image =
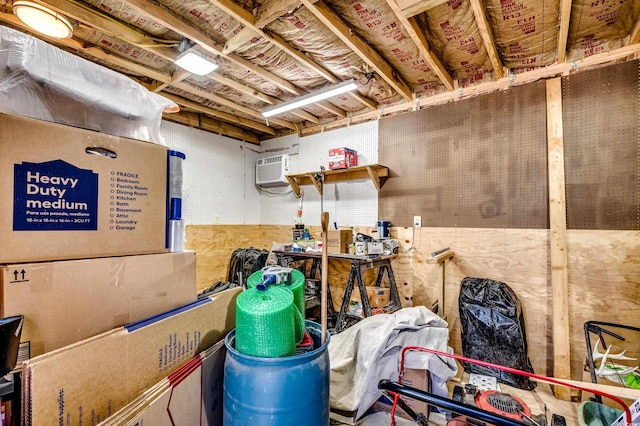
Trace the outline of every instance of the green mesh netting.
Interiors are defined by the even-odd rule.
[[[241,293],[236,300],[236,336],[235,349],[244,354],[263,357],[279,357],[295,355],[294,301],[292,292],[286,288],[275,286],[269,286],[264,292],[254,288],[250,288]]]
[[[294,269],[291,272],[291,284],[288,285],[284,284],[275,285],[276,286],[288,288],[294,294],[294,303],[297,309],[294,313],[295,329],[295,336],[296,344],[301,342],[304,338],[306,305],[305,296],[305,277],[303,273]],[[256,271],[250,275],[247,281],[248,288],[255,288],[262,280],[262,271]],[[269,287],[273,287],[274,285],[270,285]]]

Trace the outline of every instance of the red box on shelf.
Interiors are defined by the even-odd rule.
[[[338,148],[333,148],[329,149],[329,170],[342,169],[357,166],[357,152],[352,149],[344,147],[340,147]]]

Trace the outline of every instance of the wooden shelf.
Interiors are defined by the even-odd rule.
[[[328,183],[361,179],[371,179],[378,192],[388,177],[389,172],[387,167],[377,164],[364,166],[355,167],[344,169],[319,171],[288,175],[286,177],[297,196],[301,194],[300,186],[309,185],[313,184],[321,195],[323,191],[322,184],[320,180],[321,173],[324,173],[324,183]]]

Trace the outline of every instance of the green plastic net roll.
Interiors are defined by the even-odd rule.
[[[304,339],[306,306],[305,295],[305,277],[303,273],[295,269],[292,269],[291,274],[291,284],[285,284],[269,285],[269,287],[284,287],[288,289],[293,293],[294,299],[294,303],[297,309],[294,315],[296,337],[296,343],[300,343]],[[257,271],[250,275],[247,281],[248,288],[255,288],[262,280],[263,276],[262,271]]]
[[[294,355],[296,344],[295,340],[293,295],[291,291],[285,288],[270,285],[264,292],[254,288],[250,288],[241,293],[236,300],[236,334],[235,349],[244,354],[262,357],[280,357]]]

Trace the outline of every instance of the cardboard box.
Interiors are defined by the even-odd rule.
[[[26,426],[52,424],[79,425],[96,424],[115,413],[138,396],[143,391],[178,370],[196,355],[220,341],[235,325],[235,301],[242,288],[235,288],[223,291],[212,296],[118,329],[113,330],[26,361],[22,367],[22,399],[23,421]]]
[[[349,253],[349,246],[353,240],[353,234],[351,230],[329,230],[327,237],[327,253]]]
[[[21,314],[25,317],[21,340],[30,349],[22,356],[33,357],[121,326],[196,300],[197,292],[195,252],[185,252],[36,263],[2,265],[0,313],[3,317]]]
[[[429,382],[429,375],[428,370],[409,369],[405,369],[404,375],[402,380],[402,384],[421,390],[426,391],[428,390]],[[406,397],[402,396],[400,398],[412,409],[417,413],[421,413],[427,416],[429,407],[427,403]],[[371,410],[380,411],[391,413],[392,402],[383,395],[372,405]],[[398,406],[395,414],[410,420],[414,420]]]
[[[6,201],[0,208],[0,233],[3,243],[0,247],[0,263],[12,263],[165,252],[167,161],[167,148],[159,145],[27,118],[0,114],[0,198]]]
[[[357,152],[352,149],[344,147],[340,147],[338,148],[331,148],[329,151],[329,170],[342,169],[357,166]]]

